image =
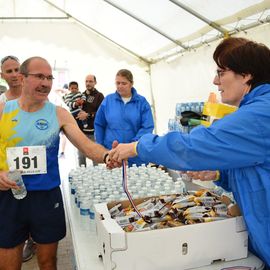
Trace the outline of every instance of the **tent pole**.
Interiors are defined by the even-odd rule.
[[[149,76],[150,88],[151,102],[151,106],[154,122],[154,133],[157,134],[157,132],[156,111],[155,100],[153,91],[152,82],[151,70],[151,66],[149,63],[148,68],[148,70],[147,71]]]

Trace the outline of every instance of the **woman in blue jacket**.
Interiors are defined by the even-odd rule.
[[[270,49],[264,45],[242,38],[229,38],[222,41],[215,50],[213,57],[217,65],[217,73],[214,79],[214,84],[218,86],[221,96],[222,102],[240,107],[237,111],[215,122],[208,128],[200,126],[192,130],[190,134],[183,134],[179,132],[171,132],[164,136],[158,136],[150,134],[144,136],[137,142],[125,145],[121,144],[111,152],[110,158],[119,162],[124,158],[137,155],[145,162],[152,162],[165,165],[169,168],[180,170],[220,170],[220,173],[213,172],[218,179],[216,183],[234,194],[235,199],[240,207],[248,229],[250,243],[249,248],[266,263],[266,267],[270,267]]]
[[[95,126],[95,134],[96,142],[110,149],[112,148],[112,144],[114,140],[123,143],[127,143],[134,142],[140,139],[141,136],[148,133],[153,133],[154,125],[151,108],[149,104],[145,98],[137,93],[136,89],[133,86],[133,74],[128,70],[122,69],[117,72],[115,81],[117,89],[115,93],[108,95],[103,101],[96,114],[94,126]],[[133,164],[140,165],[143,163],[139,157],[129,158],[128,162],[129,166]]]

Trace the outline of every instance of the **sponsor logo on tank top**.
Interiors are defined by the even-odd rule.
[[[44,119],[40,119],[36,121],[35,124],[36,127],[41,130],[45,130],[48,129],[49,125],[48,121]]]

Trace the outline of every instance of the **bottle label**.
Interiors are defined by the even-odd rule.
[[[15,168],[15,169],[20,171],[22,175],[41,174],[46,174],[47,172],[46,151],[46,147],[44,146],[24,146],[22,147],[8,147],[7,150],[7,159],[9,166]]]

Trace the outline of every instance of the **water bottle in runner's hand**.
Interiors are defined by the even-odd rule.
[[[21,188],[19,189],[12,189],[12,192],[15,198],[18,199],[22,199],[26,197],[27,193],[27,191],[22,178],[20,171],[16,170],[12,168],[11,168],[9,172],[8,173],[8,178],[13,181],[17,182],[15,183]]]

